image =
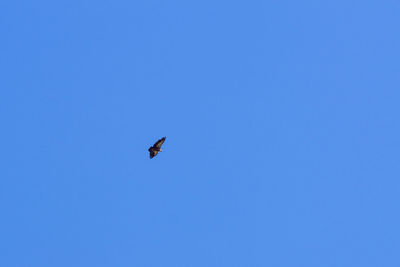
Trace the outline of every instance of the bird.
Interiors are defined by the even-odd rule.
[[[151,159],[159,153],[157,152],[162,152],[162,151],[161,147],[164,142],[166,138],[167,137],[164,137],[158,140],[158,141],[154,143],[155,144],[148,149],[148,150],[150,153],[150,159]]]

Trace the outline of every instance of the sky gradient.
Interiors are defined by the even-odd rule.
[[[394,1],[130,1],[18,1],[2,0],[0,4],[0,88],[1,149],[0,188],[0,266],[11,267],[121,267],[268,267],[356,267],[400,267],[400,169],[399,164],[400,138],[400,31],[400,1]],[[147,148],[163,135],[167,137],[161,153],[150,161]]]

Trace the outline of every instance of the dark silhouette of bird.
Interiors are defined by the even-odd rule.
[[[148,150],[150,153],[150,158],[152,158],[158,154],[158,152],[162,152],[162,151],[161,147],[164,142],[166,138],[167,137],[164,137],[160,139],[155,143],[153,143],[155,144],[148,149]]]

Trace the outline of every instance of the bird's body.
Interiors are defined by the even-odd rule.
[[[161,147],[164,142],[166,138],[167,137],[162,137],[164,138],[159,139],[155,144],[148,149],[148,150],[150,153],[150,158],[152,158],[158,154],[158,152],[162,152],[162,151]]]

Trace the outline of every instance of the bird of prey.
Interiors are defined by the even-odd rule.
[[[148,149],[148,150],[150,153],[150,158],[152,158],[158,154],[158,152],[161,152],[162,151],[161,147],[164,142],[166,138],[167,137],[164,137],[160,139],[155,143],[153,143],[155,144]]]

